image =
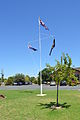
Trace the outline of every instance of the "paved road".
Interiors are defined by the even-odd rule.
[[[21,86],[0,86],[0,90],[33,90],[40,89],[40,86],[38,85],[23,85]],[[80,85],[76,86],[60,86],[59,89],[64,90],[80,90]],[[43,90],[56,90],[56,86],[43,85]]]

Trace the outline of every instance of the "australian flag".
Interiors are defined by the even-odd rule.
[[[34,50],[32,51],[37,51],[37,49],[33,47],[32,47],[29,43],[28,48]]]
[[[55,46],[55,40],[54,38],[53,42],[49,55],[51,55],[52,51]]]
[[[39,21],[42,26],[47,30],[50,30],[48,28],[42,20],[40,18],[40,21]]]

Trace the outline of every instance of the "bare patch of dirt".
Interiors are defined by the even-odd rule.
[[[6,97],[4,95],[0,94],[0,99],[5,99]]]

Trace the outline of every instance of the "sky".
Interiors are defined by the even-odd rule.
[[[45,68],[47,63],[53,66],[56,64],[56,59],[59,60],[63,52],[66,54],[67,52],[72,59],[72,64],[76,67],[80,67],[80,52],[79,54],[80,48],[80,0],[0,0],[0,72],[3,68],[4,74],[4,76],[7,77],[12,76],[18,73],[22,73],[25,75],[33,76],[37,76],[39,72],[40,68],[40,59],[39,38],[39,24],[38,20],[40,15],[40,18],[45,24],[49,29],[49,31],[45,30],[43,26],[40,26],[40,30],[41,50],[41,69]],[[53,42],[53,41],[54,36],[55,37],[56,43],[55,42],[55,47],[52,52],[51,56],[49,56],[49,52]],[[39,50],[35,52],[31,50],[27,47],[29,43],[34,47],[38,49]]]

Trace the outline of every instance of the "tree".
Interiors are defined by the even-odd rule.
[[[30,80],[30,78],[27,74],[25,77],[25,82],[29,82]]]
[[[72,83],[72,80],[76,81],[74,82],[77,83],[77,77],[75,75],[75,70],[71,67],[72,65],[72,60],[68,54],[66,54],[66,57],[64,53],[63,53],[64,67],[65,67],[64,71],[65,69],[65,74],[64,78],[67,82],[68,84]],[[65,63],[65,61],[66,61],[66,62]]]
[[[32,77],[30,77],[30,81],[33,83],[37,84],[38,81],[37,80],[34,76]]]
[[[53,77],[52,76],[52,71],[48,68],[44,68],[42,71],[42,83],[44,83],[44,81],[48,82],[52,81]],[[38,78],[38,84],[40,84],[40,73],[39,71]]]
[[[0,79],[0,87],[1,85],[1,77]]]
[[[4,80],[5,85],[12,85],[13,83],[14,77],[7,77],[9,78]]]
[[[72,81],[73,78],[76,82],[77,80],[77,78],[76,78],[74,73],[76,72],[71,68],[72,62],[72,61],[68,54],[65,55],[64,52],[61,57],[60,63],[58,60],[56,60],[57,64],[53,67],[47,64],[47,67],[51,70],[54,77],[55,82],[56,80],[57,88],[57,108],[59,106],[58,99],[58,91],[59,85],[62,80],[66,80],[67,82],[68,83]]]
[[[57,61],[57,64],[53,67],[51,67],[47,65],[47,68],[48,66],[51,70],[53,74],[54,78],[55,82],[56,80],[57,88],[57,108],[59,106],[58,101],[58,90],[60,82],[61,81],[63,80],[63,76],[64,72],[63,74],[63,68],[62,63],[61,65],[59,61]]]
[[[20,74],[16,74],[14,77],[14,82],[20,82],[24,83],[25,82],[25,78],[24,74],[20,73],[22,74],[18,73]]]

